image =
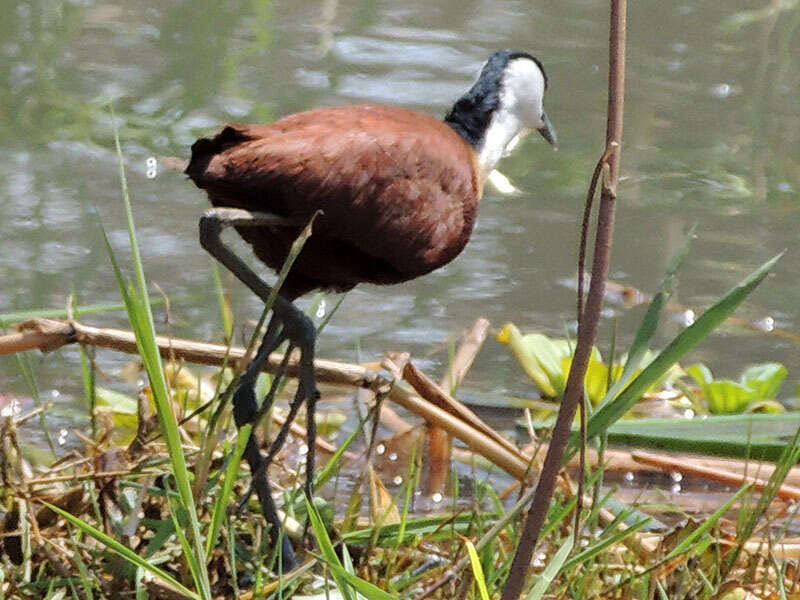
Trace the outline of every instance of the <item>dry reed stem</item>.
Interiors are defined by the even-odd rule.
[[[758,491],[763,491],[768,485],[767,481],[750,476],[735,473],[721,469],[697,464],[689,461],[684,457],[680,458],[637,451],[631,453],[632,458],[636,461],[668,471],[674,471],[686,475],[703,478],[733,486],[740,487],[748,483]],[[780,486],[776,494],[778,498],[789,501],[800,499],[800,489],[785,484]]]
[[[61,482],[83,481],[101,478],[126,477],[133,474],[133,470],[114,470],[108,471],[93,472],[78,474],[54,476],[49,476],[27,479],[24,483],[30,486],[44,485]],[[22,482],[13,482],[12,485],[17,486],[22,485]],[[142,471],[141,476],[148,475]]]
[[[800,539],[796,538],[784,538],[780,540],[752,539],[744,543],[744,551],[752,555],[762,555],[765,548],[769,548],[770,556],[777,560],[796,560],[800,559]]]
[[[418,396],[402,386],[396,385],[389,392],[390,399],[431,424],[444,428],[452,435],[462,441],[475,452],[486,458],[516,478],[524,478],[527,471],[528,463],[517,448],[510,450],[506,444],[500,444],[493,438],[476,429],[474,425],[450,413],[431,402]],[[393,362],[399,358],[396,354],[391,358],[387,358],[384,362],[385,368],[398,380],[402,379],[405,369]],[[422,387],[423,391],[427,393],[427,389]]]
[[[523,480],[534,475],[529,468],[530,458],[493,430],[485,431],[488,427],[476,416],[459,402],[443,392],[430,380],[413,367],[407,368],[407,356],[399,355],[406,364],[402,368],[388,358],[383,364],[396,380],[400,381],[406,372],[410,373],[422,393],[447,406],[447,410],[401,386],[360,365],[317,359],[315,363],[317,378],[325,383],[389,391],[389,399],[430,424],[440,427],[463,442],[474,452],[482,456],[517,479]],[[22,324],[21,329],[24,349],[46,348],[54,349],[69,343],[81,343],[134,354],[138,353],[133,333],[129,331],[91,327],[77,322],[70,323],[45,319],[36,319]],[[234,348],[182,339],[169,339],[159,335],[157,342],[162,353],[189,362],[220,367],[225,359],[235,360],[244,355],[244,348]],[[272,354],[264,370],[275,370],[280,363],[283,356]],[[6,342],[7,336],[0,336],[0,354],[8,353],[10,347]],[[640,547],[646,547],[637,534],[630,543]],[[290,361],[289,375],[296,375],[295,362]],[[20,348],[18,336],[14,347]]]
[[[699,455],[681,454],[669,455],[672,459],[685,463],[690,462],[701,467],[723,470],[743,476],[754,473],[757,477],[768,479],[771,475],[775,468],[773,464],[748,460],[709,457]],[[636,460],[633,456],[631,451],[605,449],[603,456],[603,467],[606,472],[625,472],[636,473],[653,471],[652,466]],[[800,487],[800,467],[793,467],[787,475],[785,482],[790,486]],[[587,448],[587,466],[594,468],[599,467],[599,457],[597,451],[592,448]],[[578,467],[578,459],[575,455],[566,465],[571,468]],[[547,444],[540,446],[542,452],[547,450]],[[524,453],[528,452],[528,448],[523,448]]]
[[[605,291],[605,283],[608,276],[613,235],[621,143],[622,139],[625,74],[626,0],[610,0],[608,101],[605,144],[608,155],[602,179],[600,205],[598,210],[590,287],[585,305],[579,291],[577,339],[571,368],[551,438],[551,443],[543,463],[538,484],[521,532],[519,541],[501,596],[501,600],[516,600],[520,598],[531,561],[553,494],[555,482],[562,465],[562,460],[570,435],[571,425],[577,408],[584,398],[584,378],[598,327]],[[576,516],[576,525],[580,514],[580,508]],[[583,444],[580,452],[583,458]]]
[[[447,371],[440,382],[439,387],[448,393],[453,394],[460,385],[478,354],[488,334],[490,323],[486,318],[478,318],[462,337],[462,342],[457,350]],[[431,496],[437,493],[444,494],[449,478],[452,453],[452,438],[444,429],[434,426],[430,426],[428,432],[428,478],[425,485],[427,495]]]
[[[418,394],[442,409],[468,423],[474,428],[492,439],[498,444],[505,447],[509,452],[515,453],[522,458],[522,455],[517,447],[502,436],[484,422],[472,411],[463,404],[454,399],[450,394],[446,393],[429,378],[413,366],[410,360],[405,360],[402,370],[402,378],[410,384]],[[399,355],[395,353],[390,353],[390,358],[395,361]]]
[[[433,404],[401,388],[395,388],[390,395],[391,399],[427,422],[438,426],[463,441],[475,452],[494,463],[516,478],[524,479],[530,458],[484,424],[472,412],[440,389],[411,365],[394,375],[399,379],[407,373],[418,388],[417,392],[434,402],[448,408],[435,410]],[[0,354],[32,349],[54,349],[66,344],[76,342],[132,353],[137,353],[133,332],[114,329],[92,327],[81,323],[38,319],[21,324],[19,332],[0,337]],[[326,383],[386,390],[392,383],[362,365],[323,360],[316,360],[315,364],[318,378]],[[188,340],[159,337],[158,341],[162,354],[172,352],[176,358],[200,364],[221,366],[228,350],[225,346],[204,343]],[[727,459],[697,458],[690,459],[700,467],[744,472],[752,463]],[[628,453],[608,451],[612,469],[635,470],[637,466]],[[116,472],[63,477],[60,481],[115,475]],[[244,349],[233,347],[228,354],[230,360],[244,355]],[[274,369],[282,357],[276,354],[271,357],[265,369]],[[794,468],[789,476],[800,484],[800,468]],[[767,477],[771,465],[760,465]],[[43,478],[30,481],[38,485],[45,482]],[[678,461],[685,465],[687,460],[679,456]],[[467,370],[462,366],[458,373],[464,374]],[[47,477],[51,483],[57,480]]]
[[[138,353],[133,332],[119,329],[93,327],[74,321],[70,322],[47,319],[32,319],[17,326],[18,332],[0,337],[0,355],[35,349],[50,351],[71,343],[101,347],[133,354]],[[210,366],[222,366],[225,361],[230,365],[244,357],[246,349],[239,347],[231,347],[163,336],[157,336],[156,341],[162,356]],[[317,380],[328,384],[370,388],[387,386],[388,382],[379,378],[376,373],[359,365],[319,359],[314,362]],[[276,371],[283,357],[279,354],[272,354],[264,368],[268,372]],[[288,374],[294,378],[297,374],[297,361],[294,357],[289,363]]]
[[[95,346],[134,354],[138,352],[132,331],[95,327],[76,322],[57,321],[48,319],[33,319],[18,326],[19,332],[8,336],[0,336],[0,354],[23,350],[40,349],[52,350],[71,343]],[[523,477],[528,463],[513,445],[499,436],[500,442],[476,430],[475,426],[449,414],[406,390],[396,387],[389,396],[397,403],[426,421],[441,425],[490,461],[497,459],[497,465],[516,477]],[[241,358],[246,350],[239,348],[157,336],[157,343],[162,355],[194,363],[215,366]],[[329,384],[385,390],[393,386],[391,381],[360,365],[317,359],[315,369],[318,380]],[[280,354],[272,354],[264,367],[266,371],[275,371],[283,358]],[[458,407],[457,402],[439,390],[436,399]],[[296,360],[290,360],[288,372],[289,376],[296,376]],[[402,379],[403,371],[392,372],[398,380]],[[455,411],[467,414],[472,412],[465,408]],[[428,394],[429,388],[423,385],[421,389]],[[410,373],[419,373],[414,369]],[[13,344],[8,343],[10,337]]]
[[[478,318],[472,326],[466,331],[449,367],[446,373],[439,384],[442,389],[451,393],[462,383],[484,343],[489,332],[490,322],[484,318]]]

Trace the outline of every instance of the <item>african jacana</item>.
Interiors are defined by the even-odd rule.
[[[448,263],[462,251],[472,232],[484,181],[511,144],[526,130],[536,129],[555,147],[557,138],[542,105],[548,79],[539,60],[528,53],[505,50],[494,53],[484,65],[474,85],[455,104],[442,122],[428,115],[396,107],[369,105],[323,108],[294,114],[268,125],[229,125],[212,138],[203,138],[193,144],[191,160],[185,172],[208,196],[213,206],[200,219],[200,244],[266,303],[272,289],[220,240],[223,228],[233,226],[252,247],[255,255],[272,269],[279,270],[299,232],[319,210],[312,232],[276,297],[272,317],[257,354],[240,379],[233,400],[237,427],[250,422],[273,401],[270,393],[259,409],[252,386],[268,355],[285,340],[301,350],[299,382],[287,426],[304,400],[308,400],[308,443],[306,491],[310,498],[314,463],[314,409],[318,395],[313,368],[315,327],[292,301],[314,289],[345,291],[360,283],[389,284],[414,279]],[[279,524],[264,469],[287,434],[283,428],[265,460],[252,436],[245,453],[265,516],[278,531]],[[295,559],[288,541],[283,548],[284,568],[292,568]]]

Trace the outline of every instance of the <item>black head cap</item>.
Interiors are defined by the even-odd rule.
[[[470,90],[461,97],[445,117],[444,121],[454,129],[471,145],[475,148],[479,145],[490,122],[493,112],[499,107],[502,79],[506,68],[511,61],[522,58],[532,60],[539,68],[544,78],[545,90],[548,85],[547,75],[540,60],[531,54],[523,51],[501,50],[492,54],[484,65],[475,83]]]

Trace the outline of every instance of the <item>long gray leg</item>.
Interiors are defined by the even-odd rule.
[[[310,319],[289,300],[277,294],[272,307],[274,314],[257,355],[246,370],[234,395],[234,415],[238,427],[253,420],[258,413],[258,409],[252,384],[270,353],[286,338],[301,350],[299,369],[299,387],[304,390],[312,417],[318,394],[313,368],[314,350],[316,331]],[[201,245],[266,303],[273,290],[255,272],[222,241],[221,234],[224,229],[231,226],[276,227],[297,227],[297,223],[275,215],[228,208],[213,208],[205,212],[199,223]],[[273,528],[273,534],[277,535],[281,528],[266,476],[266,463],[255,440],[252,436],[245,452],[253,477],[253,485],[261,503],[264,515]],[[282,549],[283,567],[290,571],[296,564],[294,554],[284,534]],[[308,437],[309,450],[306,477],[313,478],[314,455],[313,450],[315,439]],[[311,490],[307,481],[306,492],[310,495]],[[315,435],[315,427],[308,435]]]

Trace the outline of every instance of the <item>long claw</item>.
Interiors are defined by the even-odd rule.
[[[245,451],[245,456],[251,466],[251,470],[253,474],[251,486],[255,489],[265,518],[272,527],[272,535],[275,540],[281,539],[281,550],[282,568],[287,571],[295,568],[297,564],[294,551],[288,538],[283,531],[274,501],[271,494],[271,489],[266,474],[266,470],[262,469],[263,463],[263,457],[255,439],[252,435],[248,441]]]
[[[307,404],[307,442],[308,450],[306,458],[306,470],[305,493],[310,503],[313,499],[314,489],[316,439],[317,433],[315,414],[316,410],[316,403],[319,398],[319,392],[314,388],[314,393],[309,394]]]
[[[305,395],[301,384],[298,388],[294,398],[291,402],[289,412],[284,423],[273,441],[267,454],[265,462],[268,466],[277,454],[283,446],[290,430],[292,424],[295,419],[300,407],[302,406]]]
[[[234,514],[238,515],[242,514],[250,499],[255,491],[254,481],[253,483],[252,479],[250,483],[246,492],[237,500],[235,508],[233,510]]]

